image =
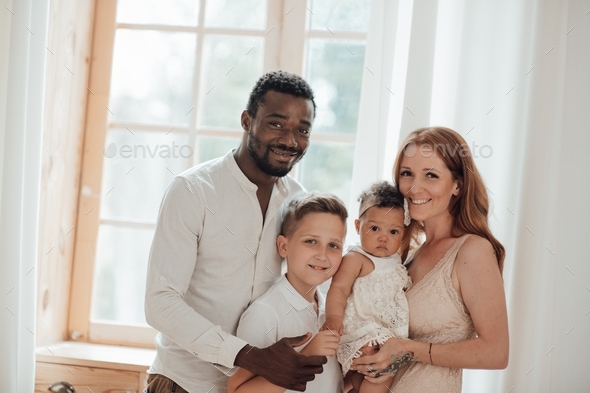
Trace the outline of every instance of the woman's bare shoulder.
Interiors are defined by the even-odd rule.
[[[473,234],[465,240],[465,241],[461,246],[457,255],[457,261],[462,263],[458,265],[470,265],[474,263],[479,266],[489,264],[493,264],[497,265],[497,261],[493,247],[489,240],[483,237]]]

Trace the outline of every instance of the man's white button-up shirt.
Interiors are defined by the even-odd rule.
[[[236,354],[248,343],[234,336],[240,316],[250,303],[266,291],[281,275],[281,260],[276,248],[276,238],[279,233],[283,205],[303,190],[302,186],[288,175],[276,181],[264,220],[256,193],[258,187],[250,182],[237,165],[232,152],[223,157],[192,168],[174,178],[163,198],[150,254],[146,289],[145,308],[147,322],[160,332],[156,339],[157,356],[148,372],[166,375],[190,393],[225,392],[227,377],[232,373]]]

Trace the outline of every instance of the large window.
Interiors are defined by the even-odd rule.
[[[242,135],[240,115],[246,105],[248,94],[257,79],[267,71],[282,69],[305,76],[315,91],[318,108],[309,151],[293,173],[307,189],[333,192],[347,202],[349,198],[370,6],[370,0],[309,1],[269,0],[149,0],[101,0],[96,3],[96,20],[83,167],[69,326],[71,337],[91,341],[151,345],[154,331],[145,324],[143,301],[148,256],[160,202],[165,188],[175,175],[194,165],[225,154],[239,144]]]

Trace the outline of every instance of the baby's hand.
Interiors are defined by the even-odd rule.
[[[327,329],[316,334],[311,340],[299,353],[309,356],[334,356],[336,353],[340,339],[340,335],[335,332],[331,332]]]
[[[335,317],[328,317],[320,330],[323,331],[329,331],[334,332],[339,334],[337,335],[342,335],[343,333],[343,323],[341,318]]]

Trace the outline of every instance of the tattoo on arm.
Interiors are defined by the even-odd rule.
[[[399,371],[401,367],[409,363],[417,360],[417,357],[414,357],[414,352],[407,352],[401,351],[396,355],[392,355],[393,362],[386,368],[376,373],[374,377],[378,377],[384,374],[388,373],[394,375]]]

